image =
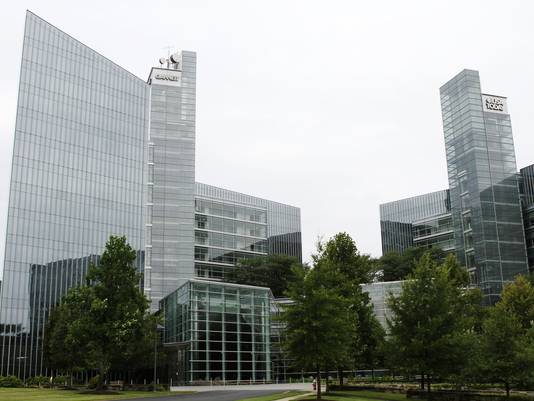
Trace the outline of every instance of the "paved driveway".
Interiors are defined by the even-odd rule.
[[[262,396],[282,392],[279,390],[224,390],[220,391],[208,391],[191,394],[179,394],[168,396],[145,398],[140,398],[129,400],[127,401],[236,401],[241,399]]]

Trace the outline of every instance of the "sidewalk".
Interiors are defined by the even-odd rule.
[[[295,398],[306,397],[315,397],[316,392],[311,392],[297,396],[293,396],[281,399],[275,400],[278,401],[291,401],[295,399]]]
[[[196,392],[219,391],[228,391],[251,390],[260,390],[283,391],[312,391],[312,383],[280,383],[278,384],[260,384],[252,385],[248,384],[238,385],[221,385],[189,386],[171,386],[170,391],[192,391]]]

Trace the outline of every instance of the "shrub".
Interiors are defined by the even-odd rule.
[[[59,385],[64,386],[68,384],[69,378],[68,376],[57,376],[53,378],[53,384],[55,385]]]
[[[155,391],[164,391],[166,390],[164,386],[161,384],[156,384]],[[152,383],[148,385],[148,391],[154,391],[154,384]]]
[[[26,382],[28,386],[39,386],[48,385],[50,380],[48,377],[44,376],[36,376],[29,378]]]
[[[20,379],[15,376],[0,376],[0,387],[21,387],[23,383]]]

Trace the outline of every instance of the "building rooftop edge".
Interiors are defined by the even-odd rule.
[[[267,198],[263,198],[245,193],[218,186],[217,186],[196,181],[195,184],[196,185],[206,186],[219,189],[226,191],[231,192],[242,195],[251,197],[257,199],[285,206],[297,209],[300,211],[300,207],[272,200]],[[194,196],[198,195],[200,194],[194,194],[196,195]]]
[[[386,205],[399,202],[404,201],[415,198],[417,198],[433,194],[435,194],[449,191],[449,187],[445,189],[439,190],[426,193],[412,196],[410,196],[392,201],[381,203],[378,205],[381,207],[384,205]]]
[[[26,8],[26,14],[30,14],[59,31],[66,35],[73,40],[81,44],[99,56],[105,59],[139,80],[146,84],[146,81],[130,71],[120,65],[104,55],[73,36],[61,29],[56,26],[37,14]]]

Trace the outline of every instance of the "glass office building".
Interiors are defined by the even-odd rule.
[[[131,246],[142,251],[144,244],[144,211],[143,196],[146,138],[148,126],[148,88],[145,82],[28,11],[25,25],[12,165],[2,292],[0,298],[0,348],[1,356],[0,375],[17,375],[23,377],[43,373],[41,341],[44,335],[42,321],[34,318],[35,304],[31,297],[36,291],[35,285],[45,266],[57,265],[58,278],[47,284],[51,300],[68,285],[60,279],[69,271],[75,275],[74,281],[79,282],[79,270],[84,258],[100,253],[110,234],[126,235]]]
[[[265,256],[269,254],[283,254],[295,257],[300,261],[302,252],[301,247],[300,209],[295,207],[196,182],[195,202],[195,276],[223,280],[227,270],[232,268],[243,259]]]
[[[136,267],[145,274],[139,288],[150,298],[152,311],[156,311],[161,300],[189,280],[198,277],[221,281],[225,272],[244,258],[279,253],[291,255],[301,259],[300,210],[294,207],[195,182],[196,56],[194,52],[182,51],[160,60],[160,66],[152,68],[147,81],[140,79],[32,13],[28,11],[25,26],[15,133],[7,227],[6,246],[0,301],[0,375],[16,375],[22,378],[50,374],[44,363],[42,346],[49,314],[70,288],[83,284],[90,262],[97,263],[109,235],[124,235],[137,253]],[[264,379],[270,365],[266,363],[263,369],[258,365],[256,377]]]
[[[455,245],[459,261],[467,267],[474,281],[483,291],[486,302],[491,304],[497,301],[504,283],[511,280],[517,275],[528,271],[515,156],[510,117],[507,109],[506,98],[482,93],[478,71],[464,70],[440,88],[452,213],[455,235]]]
[[[396,297],[401,294],[404,281],[392,281],[388,282],[377,282],[362,285],[362,291],[368,295],[371,303],[373,306],[373,311],[378,321],[386,331],[389,329],[387,322],[392,316],[392,313],[388,305],[388,300],[392,297]]]
[[[196,68],[196,53],[187,51],[183,51],[172,56],[167,62],[167,68],[153,68],[149,76],[150,118],[147,163],[148,176],[147,181],[146,259],[145,278],[145,293],[151,300],[152,311],[158,310],[159,301],[166,295],[177,288],[180,278],[194,278],[193,246],[194,238],[195,142]]]
[[[271,381],[270,328],[271,302],[272,294],[268,288],[214,282],[191,279],[161,301],[161,309],[164,313],[164,341],[167,348],[175,351],[176,370],[172,377],[172,383],[183,383],[196,384],[211,383]]]
[[[418,246],[429,248],[434,246],[439,247],[447,251],[453,251],[454,249],[450,203],[450,194],[448,190],[443,190],[380,205],[380,217],[382,244],[382,250],[384,254],[391,251],[402,252],[408,248]]]
[[[431,201],[426,199],[427,195],[381,205],[381,219],[383,252],[393,250],[402,252],[409,245],[421,246],[436,245],[446,250],[455,250],[460,263],[466,266],[470,274],[472,282],[482,289],[486,303],[492,304],[497,301],[504,284],[519,274],[527,273],[527,247],[531,248],[530,208],[534,198],[533,192],[534,184],[532,166],[517,172],[510,116],[508,112],[506,98],[482,93],[478,71],[464,70],[440,88],[449,185],[447,192],[447,210],[441,216],[411,220],[411,211],[420,199],[423,204]],[[405,224],[412,224],[411,231]]]
[[[523,211],[523,216],[525,231],[525,235],[527,250],[527,255],[529,268],[530,272],[534,270],[534,165],[530,165],[520,170],[519,178],[520,180],[520,188]]]

